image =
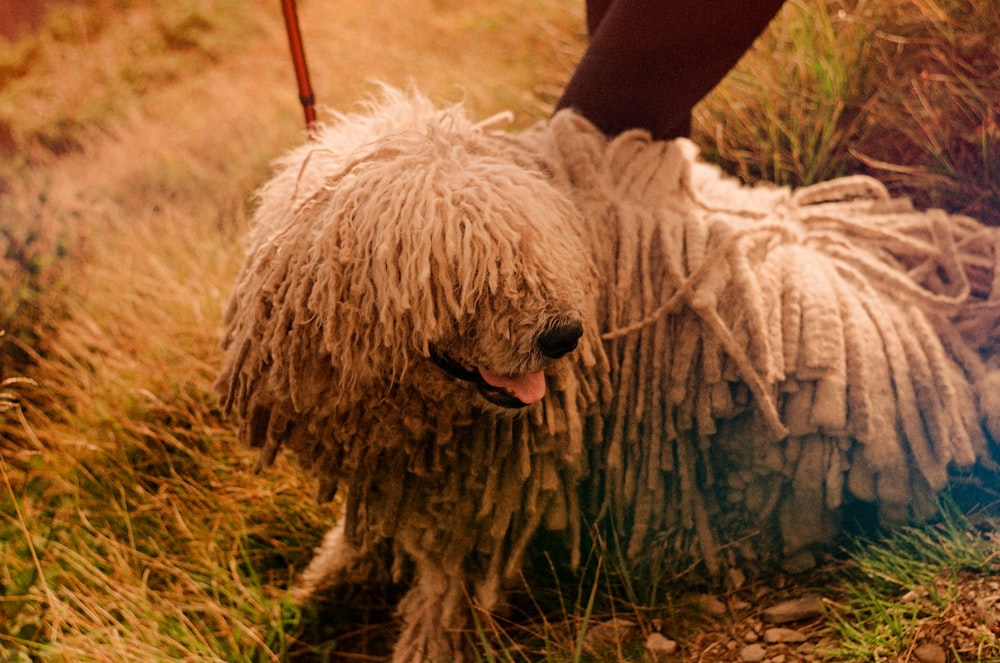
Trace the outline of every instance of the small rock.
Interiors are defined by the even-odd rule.
[[[744,641],[748,643],[755,643],[759,641],[760,637],[757,633],[752,630],[748,630],[742,636]]]
[[[667,638],[661,634],[654,632],[649,635],[644,646],[654,661],[662,660],[661,658],[672,654],[676,651],[678,646],[676,642]]]
[[[914,649],[914,657],[921,663],[946,663],[947,655],[944,649],[939,645],[935,643],[926,643]]]
[[[814,555],[807,550],[802,550],[786,559],[782,562],[781,567],[785,572],[794,575],[800,574],[812,569],[816,566],[816,560]]]
[[[746,583],[746,574],[741,569],[735,568],[730,568],[727,573],[727,582],[730,589],[741,589]]]
[[[741,660],[746,663],[758,663],[764,660],[766,653],[765,648],[759,644],[751,644],[744,647],[741,651]]]
[[[765,630],[763,637],[766,643],[774,643],[797,644],[807,641],[807,636],[800,631],[788,628],[774,627]]]
[[[783,663],[787,660],[785,654],[779,654],[770,658],[768,663]]]
[[[730,605],[731,610],[735,612],[741,612],[751,608],[753,606],[747,602],[740,599],[733,599]]]
[[[819,617],[823,614],[823,604],[819,596],[809,595],[783,602],[770,607],[763,611],[763,616],[765,620],[773,624],[781,624]]]
[[[977,620],[988,628],[992,630],[1000,620],[1000,613],[997,612],[995,600],[991,597],[987,599],[976,598],[974,602],[974,611]]]
[[[727,608],[725,604],[715,596],[709,595],[704,595],[698,598],[698,605],[707,613],[716,617],[723,616],[727,613]]]
[[[584,635],[584,645],[590,649],[597,647],[608,647],[624,641],[637,631],[638,625],[634,622],[620,618],[615,618],[596,624]]]

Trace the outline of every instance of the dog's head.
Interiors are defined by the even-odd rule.
[[[479,409],[518,409],[545,396],[545,370],[576,347],[592,314],[595,272],[576,209],[553,187],[534,159],[510,139],[484,132],[453,111],[437,113],[373,137],[349,153],[334,153],[324,146],[324,139],[286,162],[286,169],[263,190],[253,245],[227,314],[228,361],[219,385],[225,399],[248,415],[247,399],[287,399],[295,413],[305,413],[314,407],[348,409],[385,397],[397,385],[419,392],[428,404],[462,398]]]

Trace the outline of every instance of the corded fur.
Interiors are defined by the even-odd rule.
[[[965,217],[914,210],[870,178],[846,178],[808,188],[744,187],[699,160],[689,141],[656,142],[640,131],[609,140],[569,110],[520,135],[493,133],[471,122],[459,106],[438,111],[423,97],[385,90],[382,100],[358,115],[340,116],[311,143],[287,155],[261,194],[247,260],[227,314],[227,360],[217,387],[225,404],[242,414],[241,438],[260,449],[263,468],[284,445],[319,479],[323,498],[346,486],[345,518],[305,576],[313,586],[358,579],[376,551],[393,550],[399,571],[411,564],[416,574],[400,608],[405,627],[394,660],[463,660],[469,597],[490,610],[504,581],[517,578],[526,548],[540,528],[561,532],[577,560],[583,523],[600,520],[616,528],[630,555],[639,557],[655,547],[679,558],[700,560],[714,573],[729,563],[758,564],[834,540],[845,499],[873,502],[887,525],[926,510],[951,473],[992,462],[989,435],[997,436],[997,373],[986,360],[994,353],[1000,315],[997,232]],[[460,358],[462,365],[509,375],[545,369],[549,392],[540,403],[517,413],[502,412],[432,362],[432,349]],[[574,356],[553,362],[538,358],[537,337],[552,321],[580,317],[585,331]]]

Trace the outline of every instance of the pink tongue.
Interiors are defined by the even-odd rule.
[[[542,371],[514,376],[504,376],[480,369],[481,377],[491,386],[510,390],[514,396],[524,403],[529,404],[540,400],[544,397],[546,389],[545,377]]]

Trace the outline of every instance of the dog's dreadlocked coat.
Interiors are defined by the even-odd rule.
[[[1000,431],[1000,373],[990,371],[1000,311],[997,232],[964,217],[914,210],[869,178],[850,178],[800,190],[741,186],[700,161],[688,141],[656,142],[637,130],[610,141],[570,110],[520,135],[472,123],[459,107],[438,110],[419,96],[388,91],[363,114],[343,116],[280,161],[277,174],[262,190],[250,237],[250,250],[227,314],[226,361],[218,386],[224,405],[242,414],[241,438],[261,451],[261,468],[286,446],[319,481],[321,499],[345,491],[343,516],[303,576],[300,591],[366,579],[384,550],[415,575],[399,607],[403,628],[394,661],[463,661],[472,600],[486,610],[496,605],[504,582],[517,578],[526,550],[541,529],[563,534],[572,561],[578,560],[582,528],[598,520],[615,529],[632,557],[651,552],[701,561],[710,573],[732,563],[763,563],[834,539],[846,501],[873,504],[884,524],[924,515],[953,473],[990,463],[992,440]]]

